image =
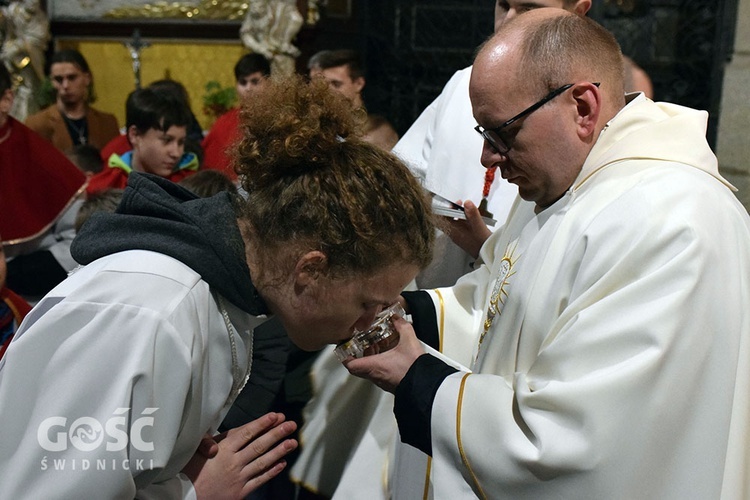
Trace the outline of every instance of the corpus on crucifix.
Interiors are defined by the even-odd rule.
[[[142,49],[147,48],[150,44],[142,40],[139,29],[135,28],[131,40],[122,43],[129,50],[132,61],[132,66],[134,75],[135,87],[137,89],[141,88],[140,75],[140,68],[141,64],[140,57],[140,53]]]

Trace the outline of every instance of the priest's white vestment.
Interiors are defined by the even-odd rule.
[[[503,499],[746,499],[750,497],[750,218],[717,171],[717,161],[704,138],[707,113],[651,101],[639,94],[604,128],[572,187],[553,205],[536,214],[534,204],[518,199],[503,230],[493,234],[481,250],[484,265],[452,287],[429,292],[440,322],[443,353],[473,368],[448,376],[439,387],[432,407],[431,438],[433,456],[427,497],[438,499],[482,498]],[[396,481],[424,480],[398,474]]]

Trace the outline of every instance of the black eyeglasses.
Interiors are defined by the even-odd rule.
[[[486,129],[478,125],[474,128],[499,154],[504,155],[512,148],[508,145],[508,141],[501,136],[501,131],[518,120],[532,113],[540,108],[545,104],[572,87],[575,84],[566,84],[554,90],[537,102],[519,113],[496,128]],[[598,87],[601,83],[597,82],[593,84]]]

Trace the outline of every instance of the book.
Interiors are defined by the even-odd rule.
[[[463,207],[462,206],[443,197],[435,193],[431,193],[432,197],[432,209],[435,214],[456,219],[466,219],[466,215]],[[489,226],[494,227],[497,221],[491,217],[485,216],[483,214],[482,219]]]

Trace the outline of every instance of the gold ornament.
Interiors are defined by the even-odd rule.
[[[485,320],[482,332],[479,339],[479,346],[481,347],[485,337],[491,327],[496,316],[499,316],[502,312],[502,307],[508,294],[509,280],[515,274],[514,267],[518,257],[514,255],[516,247],[515,243],[506,248],[504,256],[500,261],[498,274],[491,292]]]
[[[244,18],[249,7],[250,0],[239,1],[233,0],[201,0],[197,2],[172,2],[160,1],[135,7],[119,7],[111,10],[102,16],[106,18],[126,19],[134,18],[180,19],[221,20],[240,20]],[[306,19],[306,24],[311,25],[316,24],[320,17],[318,4],[321,0],[313,0],[308,3]]]

